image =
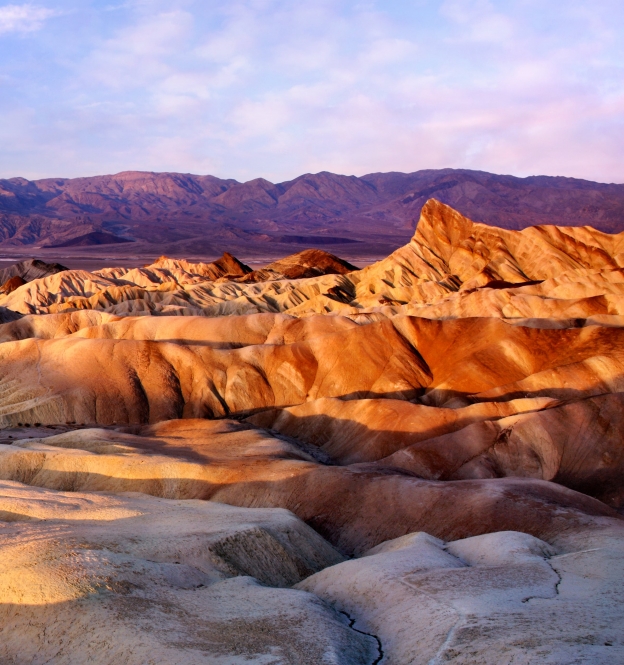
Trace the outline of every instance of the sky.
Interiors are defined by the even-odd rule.
[[[390,0],[378,1],[308,0],[51,0],[6,3],[0,0],[0,177],[77,177],[131,170],[191,172],[246,181],[260,176],[277,183],[307,172],[327,171],[357,175],[381,171],[405,171],[453,167],[519,175],[555,175],[624,183],[624,3],[620,0]]]

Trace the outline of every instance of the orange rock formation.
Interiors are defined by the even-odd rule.
[[[134,645],[129,662],[259,662],[273,649],[279,662],[324,662],[322,653],[334,653],[340,663],[537,662],[616,662],[624,656],[623,574],[624,532],[624,235],[607,235],[590,228],[534,227],[517,232],[476,224],[434,200],[425,205],[413,241],[384,260],[359,271],[332,255],[303,252],[255,272],[229,255],[210,265],[162,258],[147,268],[61,272],[33,280],[0,295],[8,321],[0,326],[0,500],[1,589],[0,656],[5,659],[62,659],[63,623],[72,623],[88,599],[87,621],[110,625],[111,642],[94,662],[119,662],[115,640]],[[172,610],[168,626],[181,639],[151,645],[146,636],[163,602]],[[87,640],[82,629],[68,632],[70,648],[83,660],[96,658],[93,644],[110,636],[99,629]],[[149,610],[144,623],[117,623],[125,607],[140,600]],[[191,640],[192,627],[208,612],[206,639]],[[256,639],[259,618],[271,622],[276,637]],[[554,616],[552,627],[535,637],[536,624]],[[241,629],[221,636],[226,617]],[[240,661],[233,658],[235,640],[244,645]],[[31,627],[49,625],[51,638]]]

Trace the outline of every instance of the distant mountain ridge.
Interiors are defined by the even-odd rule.
[[[605,184],[569,178],[541,176],[523,178],[466,170],[444,169],[401,173],[374,173],[359,177],[327,173],[307,174],[277,185],[261,178],[242,183],[230,179],[174,173],[126,172],[112,175],[70,179],[54,178],[32,181],[19,178],[0,180],[0,247],[88,247],[117,243],[116,251],[209,252],[234,251],[245,255],[290,253],[292,245],[338,249],[349,243],[353,252],[388,252],[410,239],[423,204],[433,197],[474,220],[510,229],[519,229],[539,224],[578,226],[590,225],[604,232],[624,231],[624,184]]]

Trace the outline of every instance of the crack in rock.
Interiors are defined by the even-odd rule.
[[[522,599],[521,603],[527,603],[535,599],[551,600],[556,598],[559,594],[559,587],[563,580],[561,575],[552,565],[549,561],[545,561],[557,577],[557,581],[554,587],[555,594],[552,596],[530,596]]]
[[[343,615],[347,618],[348,622],[350,628],[359,634],[373,638],[376,642],[378,654],[374,661],[372,661],[371,665],[377,665],[381,662],[384,657],[383,647],[381,641],[377,635],[357,629],[354,625],[357,619],[353,619],[346,611],[340,610],[339,613]]]

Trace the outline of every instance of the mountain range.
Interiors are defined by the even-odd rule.
[[[225,250],[247,258],[280,256],[311,246],[338,252],[347,257],[383,256],[409,241],[424,202],[433,197],[476,221],[516,230],[535,225],[592,226],[601,231],[616,232],[624,229],[624,184],[606,184],[561,177],[536,176],[524,178],[466,170],[444,169],[401,173],[375,173],[357,177],[329,173],[307,174],[277,185],[261,178],[242,183],[232,179],[174,173],[128,172],[110,175],[70,179],[54,178],[30,181],[23,178],[0,179],[0,249],[16,254],[36,252],[48,258],[60,251],[96,254],[102,247],[118,256],[166,254],[182,256],[219,255]]]

